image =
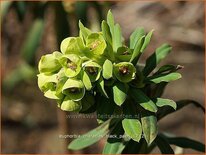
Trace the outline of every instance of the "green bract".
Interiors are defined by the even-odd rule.
[[[61,104],[60,108],[64,111],[70,111],[79,112],[81,109],[82,108],[81,101],[75,101],[71,100],[67,95],[67,98],[66,96]]]
[[[85,49],[82,39],[79,37],[69,37],[65,39],[61,42],[60,49],[63,54],[74,54],[83,55],[84,47]]]
[[[163,150],[164,153],[173,153],[172,149],[169,144],[171,139],[158,133],[158,121],[168,114],[180,109],[189,103],[192,103],[204,110],[202,106],[191,100],[184,100],[177,103],[170,99],[166,99],[161,97],[167,84],[172,81],[178,80],[182,75],[176,71],[183,67],[170,65],[158,66],[161,61],[171,52],[171,46],[167,44],[163,44],[154,51],[155,51],[145,62],[145,64],[140,64],[139,59],[151,41],[153,30],[148,33],[142,28],[138,28],[129,36],[129,45],[122,42],[124,40],[121,31],[120,25],[115,23],[111,11],[108,11],[107,20],[102,22],[101,27],[103,31],[97,32],[93,32],[89,29],[79,22],[79,36],[66,38],[61,42],[60,49],[61,53],[56,51],[51,54],[43,55],[39,62],[38,86],[47,98],[55,99],[59,108],[64,111],[70,111],[82,113],[89,113],[96,112],[97,116],[97,122],[101,125],[97,128],[89,132],[83,137],[75,139],[67,148],[75,150],[82,149],[100,140],[102,135],[110,134],[120,136],[127,135],[127,138],[108,138],[103,151],[104,154],[121,154],[128,153],[132,154],[141,153],[145,154],[151,151],[156,145]],[[200,144],[192,141],[196,150],[203,151],[204,147]],[[184,146],[184,142],[177,143],[178,145],[188,147],[188,140]],[[122,116],[123,113],[126,117],[111,118],[115,115]],[[164,151],[168,148],[169,152]],[[93,135],[99,135],[94,138]],[[172,140],[171,144],[175,144]]]
[[[74,54],[67,54],[69,55],[65,55],[61,58],[60,62],[63,67],[64,67],[65,75],[68,77],[74,77],[79,74],[79,73],[81,70],[82,61],[78,55]]]
[[[58,60],[63,55],[59,52],[53,52],[55,53],[45,55],[41,57],[40,61],[39,62],[39,66],[38,66],[40,73],[52,73],[57,71],[60,70],[61,66]]]
[[[92,83],[93,82],[94,82],[98,80],[100,76],[102,68],[100,65],[95,62],[91,61],[88,61],[84,63],[83,66],[84,70],[87,74],[89,77]]]
[[[128,62],[120,62],[122,63],[114,64],[114,74],[118,80],[124,83],[127,83],[133,80],[135,77],[136,70],[133,64]]]
[[[68,97],[72,100],[77,101],[81,100],[84,96],[85,92],[85,88],[83,82],[79,80],[72,79],[68,79],[65,83],[63,87],[62,88],[62,93],[66,95],[68,95]]]

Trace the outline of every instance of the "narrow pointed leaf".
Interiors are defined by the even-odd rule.
[[[82,37],[85,41],[87,37],[92,33],[88,28],[84,27],[84,26],[79,19],[79,23],[80,35],[81,33],[80,37],[82,35]]]
[[[79,150],[87,147],[95,143],[105,136],[105,135],[109,133],[110,129],[109,131],[109,125],[111,120],[109,120],[107,121],[96,128],[83,135],[82,135],[78,138],[74,140],[68,145],[68,149],[75,150]]]
[[[103,20],[101,26],[104,38],[111,46],[112,44],[112,38],[109,27],[106,21]]]
[[[142,53],[146,48],[150,42],[152,35],[154,30],[151,30],[145,37],[144,42],[141,48],[140,52]]]
[[[121,39],[122,41],[122,36],[121,29],[119,24],[116,24],[114,27],[114,31],[113,38],[112,43],[113,41],[113,48],[116,53],[117,51],[117,49],[122,46],[122,42]]]
[[[156,137],[158,132],[157,125],[157,119],[154,115],[150,115],[148,116],[142,116],[141,118],[142,126],[144,137],[146,141],[149,145],[153,142]]]
[[[176,106],[176,102],[173,102],[175,101],[168,99],[158,98],[154,100],[155,104],[159,107],[168,106],[173,107],[171,108],[176,109],[177,105]]]
[[[157,84],[163,82],[169,82],[177,80],[181,78],[182,77],[180,73],[170,73],[168,74],[163,74],[151,76],[145,79],[145,83],[155,83]]]
[[[109,26],[110,30],[110,31],[113,37],[114,29],[114,18],[112,14],[111,10],[109,10],[107,16],[107,22]]]
[[[137,28],[130,36],[130,49],[134,49],[135,46],[138,41],[141,37],[145,35],[145,32],[143,28]]]
[[[141,90],[137,89],[131,89],[131,93],[130,93],[133,99],[139,104],[146,110],[153,112],[157,112],[157,107],[151,99],[148,99],[150,98],[146,96]]]
[[[140,121],[137,119],[125,119],[122,121],[122,125],[126,134],[129,136],[135,141],[139,142],[141,138],[142,134],[142,129]]]
[[[143,70],[143,74],[146,76],[150,74],[161,61],[163,59],[169,54],[172,48],[171,46],[167,44],[164,44],[162,45],[158,48],[156,50],[146,61],[146,64]]]
[[[137,61],[139,56],[140,56],[140,51],[142,46],[144,42],[144,37],[146,36],[142,36],[138,41],[136,44],[131,58],[130,61],[131,62],[134,64],[136,64]]]

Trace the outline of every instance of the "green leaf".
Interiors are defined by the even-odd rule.
[[[158,110],[157,115],[158,120],[159,120],[164,117],[168,115],[179,110],[188,105],[192,104],[199,108],[205,113],[205,108],[199,103],[193,100],[179,100],[181,101],[176,101],[176,105],[177,105],[176,111],[172,108],[167,106],[165,106]]]
[[[113,49],[116,53],[117,51],[117,49],[122,46],[122,36],[121,29],[119,24],[116,24],[114,27],[114,32],[112,40],[113,44]]]
[[[157,118],[153,115],[145,115],[147,116],[142,116],[141,118],[143,133],[144,133],[144,137],[146,141],[149,145],[154,141],[158,133],[157,122]]]
[[[144,42],[141,48],[140,52],[142,53],[146,48],[150,42],[152,35],[154,30],[151,30],[146,36],[144,40]]]
[[[109,120],[107,121],[96,128],[83,135],[82,135],[78,138],[74,140],[68,145],[68,149],[75,150],[79,150],[87,147],[95,143],[105,136],[105,135],[109,133],[110,129],[109,131],[109,125],[111,120]]]
[[[101,93],[103,95],[107,98],[109,98],[104,88],[104,81],[102,77],[100,77],[98,82],[97,85],[97,86]]]
[[[79,25],[80,33],[79,31],[80,35],[80,37],[81,35],[84,40],[85,42],[87,38],[92,32],[87,28],[85,27],[84,26],[79,19]]]
[[[169,137],[164,135],[164,137],[168,140],[169,144],[171,144],[184,148],[188,148],[202,152],[205,152],[205,144],[202,144],[202,143],[195,140],[189,139],[190,138],[180,137]]]
[[[141,138],[142,134],[142,129],[140,121],[137,119],[125,119],[122,121],[122,125],[126,134],[129,136],[135,141],[139,142]]]
[[[123,131],[122,126],[120,122],[112,131],[110,135],[114,135],[118,137],[110,137],[108,138],[103,150],[103,153],[101,154],[121,154],[122,150],[126,147],[125,146],[122,141],[122,138],[119,138],[120,135],[121,137],[124,133],[124,129]]]
[[[167,74],[160,74],[152,76],[149,77],[145,79],[145,83],[155,83],[157,84],[163,82],[169,82],[177,80],[181,78],[182,77],[180,73],[171,73]]]
[[[162,45],[158,48],[156,50],[146,61],[146,64],[143,70],[143,74],[146,76],[150,74],[161,61],[163,59],[169,54],[172,48],[171,46],[167,44],[164,44]]]
[[[141,48],[143,45],[145,36],[142,36],[138,41],[134,48],[134,50],[131,58],[130,61],[131,62],[135,65],[137,62],[138,58],[139,58],[141,53],[140,52]]]
[[[85,71],[83,71],[83,75],[82,80],[86,89],[89,90],[91,90],[92,86],[91,82],[89,77]]]
[[[179,69],[180,66],[178,65],[179,66],[169,65],[163,65],[165,66],[161,66],[158,71],[153,74],[154,75],[162,74],[163,72],[163,74],[166,73],[170,73],[176,71],[178,69]]]
[[[117,105],[121,106],[123,104],[127,97],[127,88],[125,84],[118,82],[113,86],[113,95],[114,101]]]
[[[114,30],[114,18],[112,13],[111,10],[109,10],[107,16],[107,22],[109,26],[111,34],[112,34],[112,38],[113,38]]]
[[[106,79],[110,79],[112,77],[113,71],[113,65],[111,61],[107,59],[104,63],[103,66],[103,77]]]
[[[25,61],[28,63],[33,65],[35,62],[35,55],[37,51],[38,46],[39,48],[39,43],[40,43],[43,32],[44,26],[44,21],[41,19],[36,19],[31,27],[31,28],[28,33],[24,42],[21,49],[21,54]]]
[[[174,154],[174,152],[170,145],[169,144],[167,140],[168,139],[166,139],[162,136],[158,135],[156,139],[155,138],[155,142],[159,148],[162,154]]]
[[[158,98],[154,100],[155,104],[159,107],[168,106],[173,107],[171,108],[176,109],[177,105],[176,106],[176,102],[173,102],[175,101],[168,99]]]
[[[112,38],[109,27],[106,21],[103,20],[101,26],[104,38],[106,41],[107,42],[111,45],[112,45]]]
[[[146,96],[141,90],[132,88],[130,91],[132,92],[130,93],[134,100],[139,104],[146,110],[153,112],[157,112],[158,108],[157,110],[157,107],[152,100],[148,99],[150,98]]]
[[[141,27],[142,28],[137,28],[130,36],[130,49],[134,49],[134,48],[136,44],[139,40],[141,38],[145,35],[145,32],[143,28]]]

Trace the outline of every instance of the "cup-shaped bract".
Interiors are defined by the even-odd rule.
[[[80,73],[81,69],[82,61],[80,57],[75,54],[67,54],[69,55],[64,55],[60,60],[61,65],[64,67],[64,71],[66,76],[72,78],[70,77],[74,77]]]
[[[71,100],[69,96],[66,96],[62,102],[60,106],[60,108],[64,111],[79,112],[82,108],[82,106],[81,101],[75,101]]]
[[[123,47],[119,47],[116,54],[116,58],[120,61],[129,62],[130,58],[131,60],[132,53],[131,49],[127,48],[129,47],[124,46]]]
[[[78,37],[69,37],[67,38],[66,38],[61,42],[60,49],[62,53],[67,55],[68,54],[76,54],[82,56],[84,55],[84,52],[83,52],[85,48],[82,38]]]
[[[40,73],[54,73],[59,71],[61,67],[61,63],[60,65],[59,60],[62,56],[62,53],[56,51],[51,54],[49,54],[42,56],[39,62],[38,68]]]
[[[83,67],[85,71],[89,77],[91,82],[95,82],[96,81],[100,78],[102,67],[98,64],[96,62],[90,61],[88,61],[84,63],[83,66]]]
[[[106,43],[102,34],[100,33],[92,33],[87,37],[86,42],[86,47],[88,47],[90,51],[89,52],[90,55],[101,55],[103,54],[106,47]]]
[[[49,75],[43,74],[45,73],[42,73],[38,74],[38,85],[41,91],[44,92],[44,96],[51,99],[58,99],[62,98],[62,94],[58,94],[58,95],[56,94],[57,78],[57,74]]]
[[[68,79],[65,83],[63,87],[62,88],[62,93],[69,96],[70,99],[74,101],[78,101],[82,99],[84,96],[85,92],[85,88],[83,82],[80,80],[72,79]]]
[[[119,62],[121,63],[114,64],[114,69],[113,69],[115,77],[120,81],[124,83],[127,83],[131,81],[135,78],[136,69],[132,63],[126,62]]]

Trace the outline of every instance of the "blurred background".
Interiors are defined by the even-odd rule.
[[[108,10],[111,9],[117,22],[121,25],[123,34],[127,42],[131,32],[137,27],[142,26],[148,31],[155,28],[154,35],[150,44],[141,58],[141,62],[144,63],[146,58],[162,43],[167,42],[173,46],[173,51],[162,64],[166,63],[183,65],[185,67],[180,72],[184,75],[182,79],[171,83],[165,90],[164,97],[176,100],[183,99],[193,99],[204,105],[204,97],[205,99],[204,86],[205,73],[204,64],[204,53],[205,49],[204,40],[204,1],[192,2],[162,2],[143,1],[115,2],[83,2],[79,1],[55,2],[45,2],[3,1],[1,4],[1,77],[2,103],[1,108],[2,134],[1,138],[2,148],[2,153],[100,153],[104,144],[104,139],[89,148],[79,151],[74,152],[66,150],[71,138],[60,138],[59,135],[74,134],[82,134],[97,126],[96,119],[75,119],[67,118],[68,114],[58,109],[55,102],[44,97],[37,86],[37,65],[40,58],[43,54],[50,53],[59,49],[59,45],[62,39],[71,36],[78,36],[78,20],[81,19],[82,23],[94,31],[99,31],[101,20],[105,18]],[[204,114],[197,108],[191,105],[161,120],[159,124],[159,129],[173,134],[179,136],[185,136],[200,141],[204,143]],[[194,150],[187,149],[174,148],[182,153],[196,153]],[[159,149],[155,149],[153,153],[159,153]]]

